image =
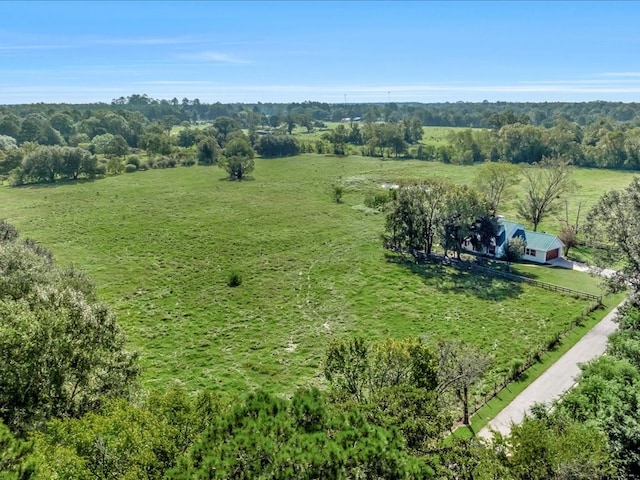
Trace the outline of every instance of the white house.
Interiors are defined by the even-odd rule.
[[[522,259],[538,263],[545,263],[556,258],[562,257],[564,244],[557,236],[544,233],[527,230],[522,224],[505,220],[502,216],[498,218],[499,229],[498,234],[495,238],[494,243],[490,248],[488,254],[498,257],[503,256],[508,239],[516,237],[520,237],[524,238],[526,245]],[[464,243],[464,247],[469,250],[474,250],[469,241]]]

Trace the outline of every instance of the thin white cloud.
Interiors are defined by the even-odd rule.
[[[178,57],[185,60],[210,62],[224,64],[249,64],[252,62],[223,52],[207,51],[201,51],[203,52],[188,53],[179,55]]]
[[[629,77],[640,78],[640,72],[604,72],[599,74],[600,76],[607,77]]]
[[[121,38],[95,38],[90,40],[91,42],[96,44],[129,46],[138,45],[148,46],[159,45],[174,45],[194,43],[194,39],[187,37],[123,37]]]
[[[28,50],[32,51],[41,50],[46,50],[59,49],[72,48],[71,44],[69,45],[41,44],[35,44],[31,45],[0,45],[0,52],[24,51]]]

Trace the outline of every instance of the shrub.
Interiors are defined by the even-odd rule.
[[[389,197],[386,193],[382,192],[383,193],[377,193],[373,194],[369,193],[365,196],[364,203],[368,208],[379,208],[385,205],[389,201]]]
[[[264,158],[270,158],[291,156],[298,155],[301,150],[300,146],[292,136],[286,135],[267,135],[259,138],[254,147],[257,153]]]
[[[516,358],[511,361],[510,368],[510,375],[512,379],[516,379],[519,377],[525,366],[525,362],[521,359]]]
[[[98,175],[106,175],[107,171],[107,167],[105,164],[101,163],[97,165],[95,169],[95,174]]]
[[[125,167],[125,173],[131,173],[137,171],[137,166],[133,164],[127,164]]]
[[[154,164],[152,168],[155,168],[164,169],[168,167],[168,163],[169,159],[166,157],[160,157]]]
[[[230,287],[236,287],[241,285],[242,283],[242,278],[240,274],[240,273],[233,271],[235,272],[231,272],[228,279],[227,284]]]
[[[119,174],[123,172],[124,171],[124,167],[120,159],[114,158],[112,158],[107,161],[107,171],[111,174]]]
[[[138,168],[139,168],[141,164],[139,156],[135,155],[131,155],[127,160],[127,163],[133,165],[134,165]]]
[[[505,248],[504,247],[503,259],[509,262],[517,262],[521,260],[525,250],[526,246],[526,242],[523,237],[518,236],[508,239]]]
[[[341,203],[342,199],[342,196],[344,192],[344,188],[343,187],[339,185],[335,185],[333,188],[333,198],[336,203]]]

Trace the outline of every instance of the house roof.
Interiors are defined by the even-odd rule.
[[[509,237],[513,236],[518,231],[523,229],[527,248],[534,250],[549,251],[556,241],[556,240],[562,245],[564,245],[558,237],[554,235],[533,231],[525,229],[523,225],[519,223],[506,220],[503,218],[499,218],[499,223],[504,229],[505,234]]]
[[[516,222],[509,221],[507,220],[501,219],[499,222],[500,225],[502,225],[507,233],[514,231],[520,228],[520,229],[524,229],[523,225]]]
[[[538,250],[547,251],[551,248],[556,240],[561,244],[562,243],[557,236],[544,233],[530,231],[526,229],[525,233],[526,239],[526,244],[527,248],[534,250]]]

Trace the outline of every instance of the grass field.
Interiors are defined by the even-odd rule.
[[[365,192],[378,188],[382,182],[411,177],[446,176],[461,183],[470,179],[475,168],[411,161],[388,161],[357,157],[339,158],[309,155],[294,158],[256,161],[255,180],[238,183],[227,182],[221,169],[200,167],[154,170],[81,183],[19,188],[0,188],[0,217],[16,225],[23,233],[50,248],[62,264],[75,263],[95,278],[104,299],[115,308],[132,344],[141,350],[145,386],[161,388],[176,380],[192,388],[216,388],[239,391],[260,387],[276,392],[289,392],[296,386],[322,382],[321,361],[329,340],[357,334],[373,339],[424,334],[433,341],[443,338],[467,339],[495,357],[495,374],[506,371],[513,359],[522,358],[556,332],[565,328],[587,303],[530,286],[473,276],[437,266],[417,267],[386,257],[380,242],[384,218],[361,210]],[[606,188],[625,186],[632,176],[623,173],[579,171],[585,203],[593,203]],[[332,184],[347,186],[343,204],[331,201]],[[242,275],[242,285],[232,288],[226,284],[232,271]],[[578,280],[595,289],[597,281],[585,275]],[[574,284],[577,276],[560,280]]]

